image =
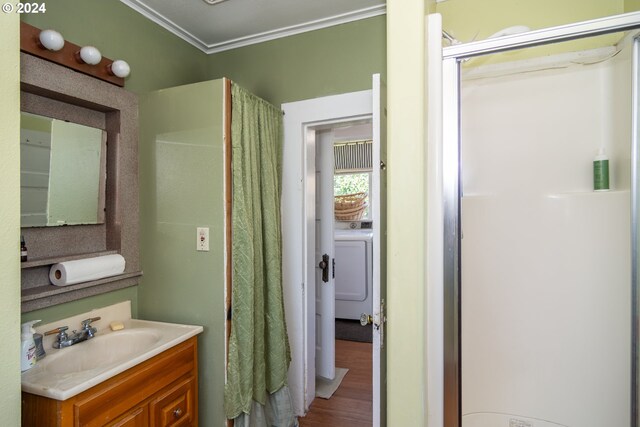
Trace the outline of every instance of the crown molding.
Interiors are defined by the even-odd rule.
[[[215,53],[259,43],[302,33],[316,30],[368,18],[386,14],[386,4],[384,4],[354,11],[300,24],[251,35],[214,44],[207,46],[206,53]]]
[[[332,16],[304,23],[250,35],[218,43],[208,44],[195,36],[169,19],[143,4],[138,0],[119,0],[146,17],[205,53],[211,54],[277,39],[306,32],[320,29],[386,14],[386,4],[371,7]]]
[[[136,11],[145,17],[159,25],[180,38],[204,52],[207,53],[207,44],[169,19],[137,0],[119,0],[123,3]]]

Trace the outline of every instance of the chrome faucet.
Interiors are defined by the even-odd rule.
[[[83,320],[81,323],[82,329],[79,331],[73,331],[71,335],[67,335],[68,326],[62,326],[50,331],[45,332],[44,335],[48,335],[57,334],[56,340],[53,344],[53,348],[59,349],[69,347],[80,342],[85,341],[94,337],[97,331],[96,327],[91,327],[91,323],[101,319],[101,317],[96,317]]]

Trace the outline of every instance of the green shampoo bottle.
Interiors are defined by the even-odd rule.
[[[610,189],[609,184],[609,160],[605,153],[604,148],[600,148],[597,155],[595,157],[593,163],[593,181],[594,191],[607,191]]]

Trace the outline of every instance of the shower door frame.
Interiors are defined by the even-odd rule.
[[[442,268],[441,275],[443,288],[439,291],[430,290],[429,294],[439,296],[443,301],[443,310],[428,311],[429,329],[439,329],[441,333],[434,334],[435,339],[428,343],[427,358],[431,360],[442,361],[439,367],[428,366],[427,378],[442,380],[442,395],[429,393],[427,405],[432,411],[430,417],[437,424],[448,427],[462,426],[461,401],[461,308],[460,303],[461,267],[461,221],[460,154],[461,140],[460,115],[461,107],[460,92],[461,62],[474,57],[590,37],[640,28],[640,12],[629,13],[493,39],[450,46],[442,49],[442,74],[439,83],[442,92],[434,91],[440,99],[435,101],[442,106],[442,115],[434,114],[429,116],[429,127],[442,125],[441,132],[437,131],[429,138],[430,152],[441,153],[442,165],[438,164],[439,159],[430,160],[429,168],[441,174],[442,186],[436,190],[442,192],[439,198],[437,194],[431,195],[436,199],[442,214],[436,227],[442,229],[443,243],[440,261],[437,254],[428,264],[436,266],[441,261]],[[638,306],[638,201],[638,123],[640,119],[639,76],[640,36],[636,36],[633,45],[632,97],[631,180],[631,278],[631,374],[631,427],[638,427]],[[435,26],[439,34],[442,30],[440,18],[429,19],[428,26]],[[427,286],[438,286],[436,282]],[[434,81],[429,80],[429,87]]]

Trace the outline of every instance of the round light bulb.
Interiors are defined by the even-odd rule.
[[[47,49],[53,51],[58,51],[63,48],[64,44],[64,39],[62,35],[58,32],[54,30],[48,29],[40,32],[39,37],[40,43]]]
[[[126,78],[130,73],[130,67],[128,63],[123,60],[115,60],[110,66],[110,70],[112,74],[118,77],[122,78]]]
[[[91,65],[95,65],[99,63],[102,59],[100,51],[96,48],[92,46],[85,46],[80,49],[80,57],[82,60],[84,62]]]

